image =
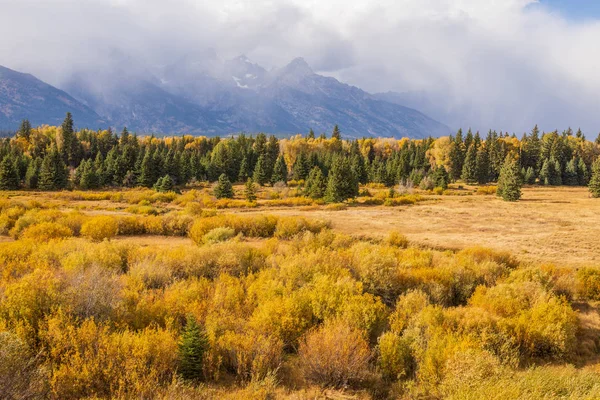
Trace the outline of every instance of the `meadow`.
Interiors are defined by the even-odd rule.
[[[600,249],[596,241],[600,204],[584,187],[525,187],[520,202],[504,202],[495,195],[495,186],[452,184],[444,191],[396,187],[394,192],[379,184],[361,186],[358,198],[344,203],[329,203],[304,197],[293,185],[259,187],[255,201],[246,201],[243,184],[235,186],[232,200],[213,197],[214,184],[200,183],[186,187],[180,193],[138,189],[45,192],[31,191],[3,192],[0,201],[0,377],[0,398],[288,399],[517,399],[594,399],[600,397],[600,272],[596,262]]]

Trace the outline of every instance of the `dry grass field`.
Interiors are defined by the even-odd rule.
[[[268,211],[273,214],[290,215],[307,215],[330,220],[333,228],[347,234],[382,237],[393,230],[402,232],[414,243],[442,249],[459,249],[476,246],[509,251],[525,261],[530,261],[578,266],[600,263],[600,201],[590,197],[587,188],[554,188],[532,187],[523,189],[523,199],[516,203],[505,202],[494,196],[432,196],[417,205],[397,207],[353,207],[340,211],[315,210],[303,211],[287,208]],[[259,209],[244,212],[264,212]]]
[[[504,202],[495,196],[470,195],[460,196],[445,196],[425,195],[424,200],[415,205],[392,207],[355,205],[339,211],[328,210],[326,206],[302,207],[261,207],[246,209],[230,209],[222,212],[313,217],[330,221],[334,230],[356,236],[382,238],[392,231],[402,232],[413,244],[436,248],[453,250],[476,246],[511,252],[523,261],[573,266],[586,266],[600,264],[600,200],[591,198],[587,189],[582,187],[529,187],[523,189],[523,199],[515,203]],[[129,204],[123,202],[107,200],[88,201],[84,200],[66,201],[41,192],[14,192],[10,200],[21,201],[35,200],[44,204],[54,203],[62,210],[76,209],[87,215],[130,215]],[[186,243],[190,239],[181,237],[131,236],[118,239],[143,245],[163,245],[168,246]],[[182,208],[175,204],[162,204],[157,207],[166,212]],[[0,241],[11,240],[6,237],[0,237]]]

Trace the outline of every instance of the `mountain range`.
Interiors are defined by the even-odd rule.
[[[263,132],[283,135],[305,133],[311,128],[318,132],[330,132],[336,123],[340,126],[345,137],[361,137],[366,136],[423,138],[429,136],[439,136],[449,133],[449,128],[418,111],[401,105],[396,98],[382,95],[373,95],[332,78],[315,73],[304,59],[298,58],[282,68],[267,70],[243,56],[223,61],[215,52],[207,51],[187,56],[168,65],[149,69],[122,55],[113,56],[105,65],[76,72],[60,83],[60,89],[45,83],[31,75],[0,67],[0,129],[15,129],[23,118],[27,118],[34,124],[59,124],[67,111],[72,112],[77,126],[98,129],[110,126],[119,129],[125,126],[138,133],[225,135],[240,132]]]

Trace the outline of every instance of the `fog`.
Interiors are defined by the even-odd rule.
[[[298,56],[304,57],[315,70],[371,92],[395,91],[421,93],[424,100],[419,102],[423,111],[455,128],[460,126],[483,130],[491,128],[520,133],[537,124],[545,130],[581,127],[591,137],[600,131],[600,73],[600,22],[571,20],[530,0],[344,0],[256,0],[243,2],[238,0],[0,0],[0,65],[32,74],[58,87],[74,72],[100,68],[114,61],[115,54],[133,71],[158,68],[176,61],[186,54],[213,48],[224,58],[243,54],[267,68],[281,66]]]

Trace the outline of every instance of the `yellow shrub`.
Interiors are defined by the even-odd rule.
[[[67,238],[73,236],[73,231],[69,228],[63,225],[57,223],[51,222],[45,222],[35,225],[29,227],[24,230],[21,236],[24,239],[29,239],[41,242],[43,242],[55,239],[62,239]]]
[[[410,342],[406,339],[392,332],[386,332],[379,338],[377,347],[378,351],[378,365],[384,379],[392,381],[402,379],[407,379],[411,377],[415,367],[415,363],[410,346]]]
[[[476,192],[477,195],[496,195],[497,191],[497,186],[479,186]]]
[[[409,244],[408,239],[404,235],[399,232],[395,231],[393,231],[388,235],[387,242],[388,244],[392,246],[403,248],[407,248]]]
[[[87,237],[94,241],[98,242],[107,239],[111,239],[115,237],[119,230],[119,225],[117,219],[111,216],[98,216],[92,218],[83,225],[81,229],[82,235]]]

